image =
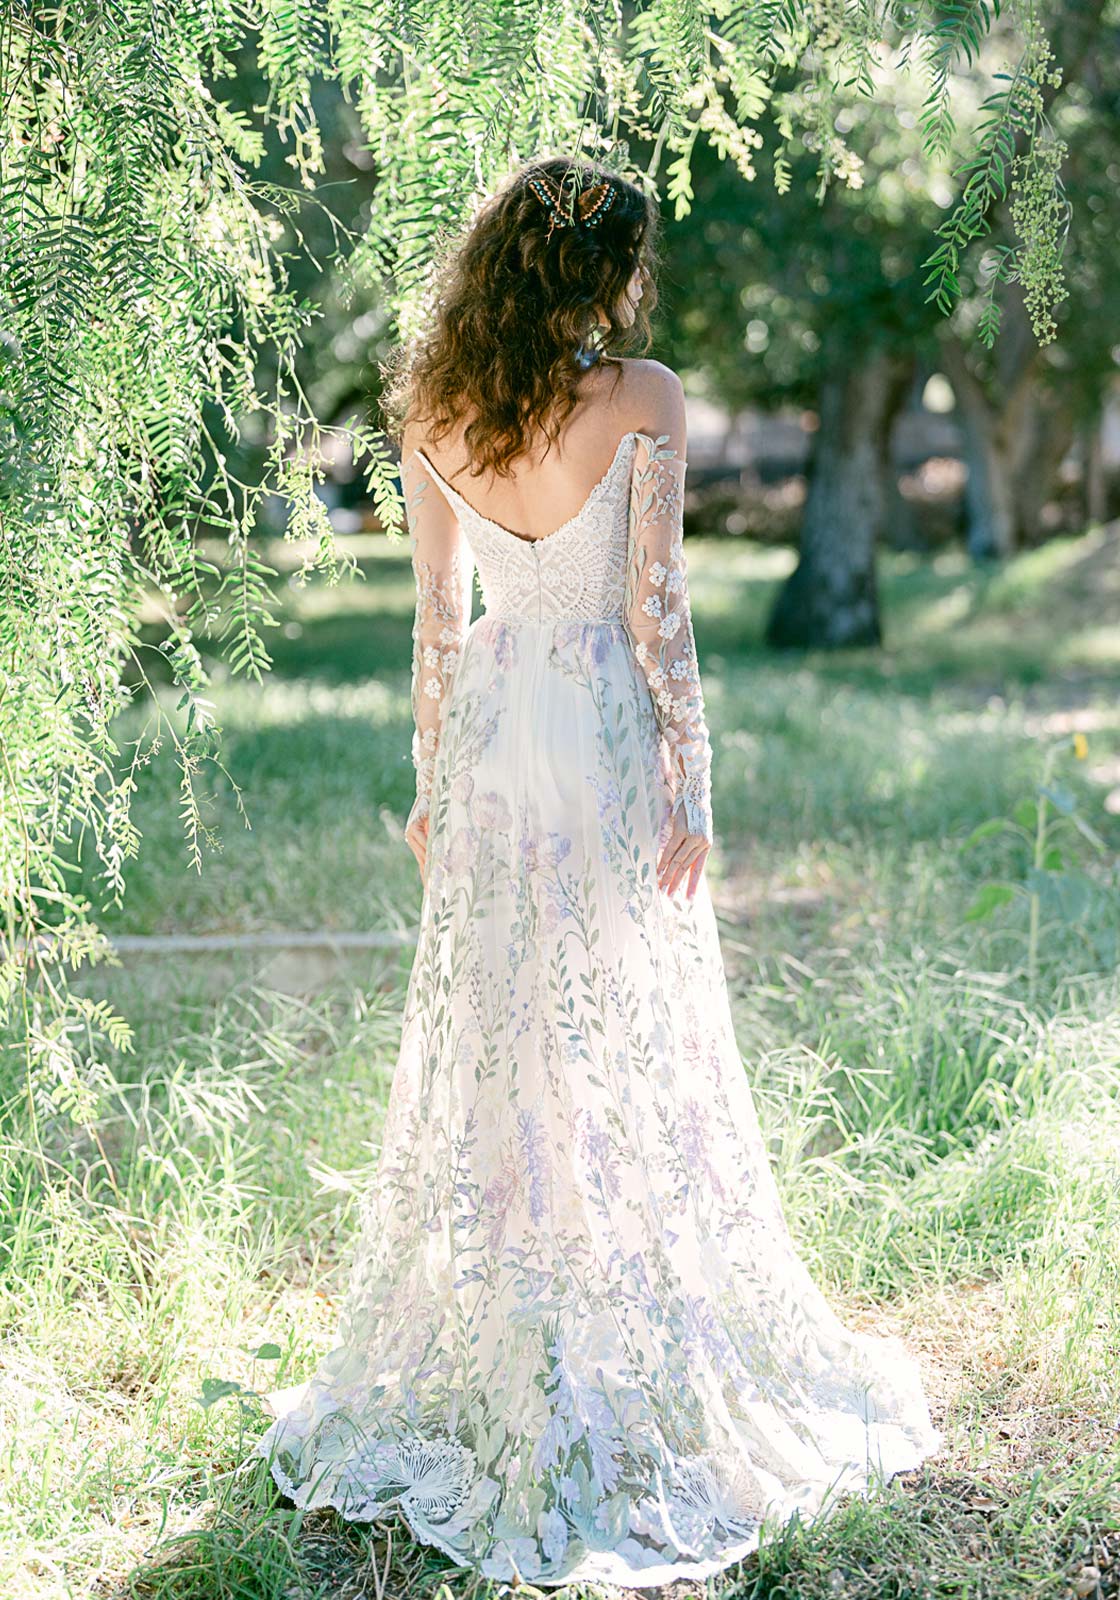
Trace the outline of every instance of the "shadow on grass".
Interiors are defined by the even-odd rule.
[[[1098,1457],[1070,1463],[1058,1454],[1004,1473],[983,1476],[929,1464],[862,1495],[844,1496],[814,1522],[797,1519],[772,1530],[759,1551],[703,1584],[685,1580],[660,1588],[622,1589],[580,1584],[519,1591],[571,1600],[624,1596],[629,1600],[679,1600],[710,1595],[713,1600],[950,1600],[966,1594],[982,1600],[1044,1600],[1078,1596],[1085,1600],[1114,1600],[1120,1593],[1120,1534],[1115,1497],[1120,1480],[1120,1458]],[[214,1600],[217,1596],[262,1600],[495,1600],[511,1590],[450,1563],[438,1552],[413,1540],[399,1517],[374,1526],[350,1523],[332,1511],[300,1514],[264,1506],[265,1487],[259,1503],[213,1512],[196,1527],[159,1547],[120,1584],[95,1590],[98,1600]]]
[[[716,748],[716,815],[728,848],[748,839],[773,856],[785,851],[837,852],[859,845],[904,847],[951,842],[1032,791],[1033,743],[1006,707],[1042,690],[1061,701],[1120,687],[1120,660],[1069,657],[1069,630],[1078,616],[1095,617],[1090,597],[1107,592],[1118,549],[1116,538],[1057,541],[1000,569],[975,570],[951,552],[931,562],[900,556],[885,557],[883,585],[889,644],[883,651],[773,654],[760,641],[777,581],[773,553],[728,541],[696,541],[689,555],[697,633]],[[204,827],[203,880],[189,867],[180,815],[179,770],[167,750],[142,777],[133,815],[145,839],[139,861],[128,864],[128,906],[103,912],[108,928],[158,932],[186,922],[199,931],[322,926],[372,927],[382,901],[361,886],[387,884],[391,898],[413,907],[418,894],[399,827],[412,801],[410,686],[412,590],[407,554],[384,550],[363,559],[364,580],[331,590],[280,585],[279,627],[266,632],[275,667],[260,688],[216,673],[213,695],[225,730],[222,758],[244,795],[252,830],[247,832],[228,779],[207,767],[198,786]],[[88,842],[82,853],[84,891],[99,905],[98,867]],[[1096,815],[1101,796],[1086,793]]]
[[[700,657],[813,671],[824,682],[925,698],[944,690],[997,693],[1070,682],[1079,687],[1114,686],[1120,679],[1120,649],[1097,661],[1070,658],[1070,642],[1088,627],[1108,624],[1120,593],[1120,535],[1113,531],[1053,541],[1002,566],[972,566],[960,552],[946,551],[931,559],[886,552],[881,563],[881,606],[885,643],[881,650],[772,652],[764,644],[767,617],[780,584],[770,549],[733,540],[691,540],[687,548]],[[407,672],[411,655],[412,579],[407,552],[385,549],[358,562],[362,577],[338,588],[277,586],[277,627],[264,632],[276,679],[302,679],[336,686]],[[144,665],[155,681],[166,681],[166,663],[149,650]],[[147,644],[159,643],[160,631],[149,627],[142,634]]]
[[[778,585],[774,580],[732,573],[717,584],[711,569],[719,560],[711,548],[689,566],[699,569],[693,586],[698,648],[703,663],[738,661],[774,671],[810,672],[820,683],[921,700],[951,695],[974,701],[978,695],[1012,697],[1046,687],[1052,699],[1067,693],[1114,692],[1120,683],[1120,642],[1100,659],[1079,656],[1075,643],[1095,618],[1106,621],[1108,584],[1102,577],[1095,591],[1090,582],[1102,560],[1099,551],[1089,551],[1050,589],[1041,579],[1030,583],[1005,569],[906,564],[902,557],[887,566],[882,583],[883,644],[879,647],[836,651],[811,649],[776,652],[765,646],[766,622]]]

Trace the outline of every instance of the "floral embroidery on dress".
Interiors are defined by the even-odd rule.
[[[839,1484],[856,1489],[922,1461],[937,1445],[917,1366],[899,1341],[845,1329],[797,1256],[784,1218],[734,1032],[713,908],[703,875],[693,902],[658,890],[655,859],[674,810],[710,838],[710,752],[688,602],[681,523],[684,464],[663,440],[629,433],[579,515],[533,546],[479,515],[416,454],[404,464],[417,586],[413,673],[415,814],[428,816],[428,872],[377,1172],[363,1203],[336,1346],[256,1445],[280,1486],[300,1504],[366,1520],[400,1515],[414,1536],[491,1580],[555,1585],[586,1581],[641,1588],[719,1572],[757,1547],[766,1526],[826,1506]],[[471,583],[476,562],[486,610],[470,622]]]
[[[454,522],[447,514],[425,515],[426,477],[417,468],[417,458],[413,455],[401,469],[407,516],[410,529],[412,562],[417,594],[413,631],[413,667],[411,700],[414,725],[412,752],[417,784],[416,798],[409,820],[428,816],[435,769],[435,760],[447,699],[470,619],[473,566],[469,550],[462,547]]]
[[[683,542],[683,483],[686,463],[662,439],[641,441],[630,490],[631,541],[627,571],[626,612],[636,658],[648,680],[660,726],[670,746],[677,779],[673,809],[683,807],[689,831],[711,840],[710,748],[689,603]]]

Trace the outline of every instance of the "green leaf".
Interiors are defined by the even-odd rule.
[[[205,1409],[227,1397],[245,1392],[242,1385],[236,1381],[208,1378],[203,1380],[201,1395],[197,1397],[197,1402]]]
[[[1037,802],[1033,800],[1025,800],[1018,804],[1012,814],[1015,822],[1021,829],[1033,834],[1037,828],[1038,820],[1038,813]]]
[[[967,852],[983,841],[1007,831],[1009,827],[1007,820],[1002,818],[993,818],[981,824],[973,830],[960,846],[961,852]]]
[[[998,907],[1011,901],[1019,891],[1015,885],[997,882],[990,882],[982,887],[965,915],[965,920],[969,922],[981,921],[990,916]]]
[[[1039,786],[1039,794],[1047,798],[1057,811],[1064,816],[1071,817],[1076,810],[1077,804],[1076,797],[1067,789],[1057,786]]]
[[[1069,819],[1084,838],[1099,852],[1104,853],[1107,849],[1107,845],[1100,835],[1078,814],[1074,813]]]

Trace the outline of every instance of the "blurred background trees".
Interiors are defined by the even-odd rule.
[[[1063,84],[1047,98],[1054,137],[1067,147],[1060,173],[1074,219],[1067,296],[1056,310],[1053,340],[1039,342],[1021,285],[991,278],[1000,252],[1010,247],[1006,206],[992,207],[992,237],[970,265],[960,302],[948,320],[930,303],[922,266],[930,237],[956,198],[951,169],[919,160],[916,133],[922,105],[902,76],[881,99],[852,99],[840,121],[865,163],[860,187],[834,186],[819,205],[801,167],[787,195],[763,181],[747,188],[724,165],[706,158],[699,163],[695,214],[670,234],[666,329],[672,359],[730,422],[789,415],[785,436],[755,425],[753,445],[738,459],[740,500],[714,496],[712,515],[696,523],[798,542],[799,561],[771,612],[766,637],[774,646],[859,646],[881,639],[874,557],[879,543],[931,549],[953,536],[979,561],[991,560],[1114,513],[1120,456],[1108,433],[1115,406],[1120,313],[1110,261],[1120,229],[1120,87],[1108,67],[1120,47],[1116,9],[1097,4],[1056,9],[1051,27],[1063,59]],[[759,488],[783,472],[798,489],[794,516],[771,518]],[[993,305],[1001,331],[990,348],[976,334]],[[759,165],[775,159],[772,140]]]
[[[1116,1352],[1120,1345],[1120,521],[1118,226],[1120,119],[1116,0],[713,0],[205,0],[8,0],[0,6],[0,780],[0,1408],[8,1424],[0,1494],[0,1586],[25,1600],[127,1594],[451,1593],[456,1578],[381,1531],[309,1525],[241,1471],[256,1392],[310,1371],[344,1280],[342,1245],[373,1169],[398,1037],[421,885],[400,825],[411,801],[409,674],[413,592],[392,448],[378,430],[378,363],[401,328],[418,325],[431,254],[514,159],[544,145],[609,156],[663,195],[666,264],[655,354],[682,371],[689,396],[688,570],[713,743],[718,839],[709,870],[743,1059],[794,1228],[826,1281],[867,1308],[899,1294],[954,1417],[953,1454],[874,1526],[859,1516],[770,1552],[757,1582],[811,1599],[911,1589],[918,1569],[944,1594],[1114,1593],[1117,1562]],[[1062,83],[1044,62],[1036,16],[1052,37]]]
[[[531,150],[572,149],[614,162],[664,195],[667,309],[656,351],[683,370],[692,399],[693,530],[786,541],[799,555],[763,630],[773,646],[863,646],[883,636],[875,555],[884,539],[919,551],[956,538],[985,560],[1110,512],[1115,468],[1105,427],[1119,346],[1110,253],[1117,226],[1116,0],[1054,5],[1047,18],[1065,75],[1057,75],[1032,4],[950,0],[902,13],[881,4],[652,0],[617,13],[599,0],[509,6],[502,0],[436,0],[424,9],[370,0],[169,8],[148,0],[23,1],[7,10],[0,182],[0,669],[0,901],[0,1003],[51,1075],[66,1077],[90,1033],[119,1023],[70,1004],[60,972],[103,954],[93,905],[73,888],[73,842],[94,840],[107,900],[118,899],[140,842],[129,811],[139,772],[166,746],[180,763],[182,820],[193,862],[210,840],[196,786],[225,770],[211,682],[215,666],[253,678],[268,670],[278,574],[264,554],[277,534],[298,551],[299,575],[334,582],[354,565],[342,534],[402,525],[393,449],[378,427],[378,363],[391,342],[423,322],[429,266],[488,186]],[[117,713],[148,695],[154,730],[124,754],[113,740]],[[1074,247],[1060,260],[1068,196],[1075,203]]]

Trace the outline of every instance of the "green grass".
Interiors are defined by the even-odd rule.
[[[690,546],[690,572],[716,752],[717,845],[710,868],[741,1046],[798,1246],[845,1319],[902,1333],[920,1355],[947,1451],[873,1500],[850,1502],[816,1527],[794,1527],[707,1591],[721,1600],[1101,1596],[1120,1593],[1120,1048],[1118,817],[1105,800],[1120,787],[1120,549],[1093,533],[1027,554],[995,574],[975,575],[955,556],[886,563],[884,651],[775,659],[756,642],[785,555],[735,543]],[[408,947],[311,976],[270,959],[135,958],[74,980],[126,1013],[137,1029],[132,1053],[105,1053],[91,1075],[98,1115],[84,1128],[39,1099],[36,1132],[14,1056],[4,1086],[0,1306],[0,1594],[31,1600],[94,1594],[162,1600],[494,1595],[391,1528],[355,1528],[330,1513],[296,1517],[245,1455],[261,1423],[251,1398],[198,1404],[207,1378],[267,1389],[301,1381],[331,1338],[360,1191],[373,1170],[408,972]],[[244,791],[249,831],[222,774],[204,775],[204,809],[222,844],[192,873],[181,838],[177,773],[166,751],[143,773],[135,811],[144,842],[108,926],[128,932],[410,927],[420,888],[400,827],[411,797],[407,679],[411,594],[403,546],[358,542],[365,581],[332,591],[286,588],[267,684],[217,683],[226,765]],[[1086,730],[1088,760],[1063,753],[1058,778],[1107,846],[1100,856],[1076,835],[1064,848],[1075,899],[1047,891],[1034,983],[1026,971],[1027,908],[1019,899],[976,924],[965,913],[986,880],[1023,878],[1024,850],[1001,836],[961,850],[970,831],[1034,793],[1046,747]],[[120,721],[123,740],[139,735],[147,712],[140,703]],[[84,890],[98,901],[97,865],[83,848]]]

